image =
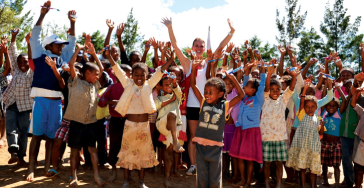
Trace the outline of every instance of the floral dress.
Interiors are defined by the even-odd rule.
[[[318,131],[320,127],[320,121],[321,117],[317,115],[309,116],[305,112],[303,108],[298,114],[299,125],[295,133],[289,152],[289,158],[287,162],[287,167],[291,167],[298,171],[302,169],[309,169],[311,173],[316,174],[321,174],[321,144]]]

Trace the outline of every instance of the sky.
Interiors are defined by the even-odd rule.
[[[108,28],[106,24],[106,19],[110,19],[117,24],[125,22],[132,7],[134,16],[139,22],[139,33],[143,34],[146,40],[154,36],[156,40],[169,41],[168,29],[161,22],[161,18],[166,17],[172,18],[172,23],[178,47],[190,47],[194,39],[197,37],[207,40],[208,28],[210,26],[211,45],[213,50],[217,47],[230,30],[226,19],[230,18],[236,31],[231,41],[238,46],[255,35],[257,35],[264,43],[277,44],[275,37],[279,34],[276,26],[276,10],[278,9],[281,14],[281,18],[286,15],[285,8],[286,4],[285,0],[256,0],[252,1],[238,0],[128,0],[105,0],[101,1],[93,0],[54,0],[51,7],[60,9],[60,12],[51,9],[42,23],[52,22],[69,27],[69,21],[66,14],[70,10],[77,10],[76,33],[78,37],[82,32],[91,33],[99,30],[106,35]],[[300,0],[301,12],[307,11],[307,15],[305,25],[306,29],[314,28],[323,36],[319,30],[319,26],[323,19],[326,3],[330,1],[332,7],[334,0]],[[358,0],[344,0],[344,7],[348,8],[347,15],[351,15],[351,24],[357,16],[364,16],[362,6],[358,5]],[[34,17],[34,24],[40,15],[40,6],[46,1],[42,0],[30,0],[24,7],[25,11],[31,10]],[[359,33],[364,33],[364,24],[363,20],[359,29]]]

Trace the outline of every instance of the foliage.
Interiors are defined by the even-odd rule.
[[[101,51],[104,47],[104,43],[105,35],[103,34],[98,30],[97,31],[91,34],[91,42],[94,46],[96,52],[97,52]],[[84,37],[80,36],[79,35],[77,42],[77,43],[84,44],[85,40]]]
[[[133,13],[133,8],[132,8],[128,15],[127,20],[125,24],[125,28],[122,35],[122,40],[127,54],[128,54],[132,51],[136,50],[136,46],[138,46],[140,50],[143,49],[144,45],[143,46],[144,35],[142,35],[139,33],[138,32],[139,27],[138,26],[139,22],[134,18]],[[116,33],[114,38],[117,40]],[[114,44],[118,45],[117,43]],[[139,47],[138,45],[139,42]]]
[[[328,54],[332,51],[336,51],[342,60],[345,66],[351,64],[349,57],[353,57],[353,50],[349,50],[355,47],[350,46],[349,47],[350,43],[355,44],[358,50],[358,42],[360,38],[356,36],[356,34],[360,25],[361,20],[360,16],[356,18],[353,23],[350,23],[351,16],[346,14],[348,8],[344,8],[343,3],[344,0],[336,0],[331,10],[330,7],[329,0],[327,3],[325,12],[323,20],[320,25],[320,30],[326,38],[327,41],[324,49],[326,54]],[[338,71],[336,68],[336,73]]]
[[[18,28],[22,31],[18,34],[17,38],[17,42],[16,40],[18,50],[22,52],[26,51],[27,49],[26,43],[24,39],[26,35],[31,29],[32,28],[33,16],[30,16],[30,11],[26,12],[23,16],[20,16],[22,13],[24,6],[27,2],[27,0],[16,0],[12,1],[8,0],[1,0],[0,3],[0,36],[7,34],[9,37],[10,35],[10,31],[13,29]]]
[[[276,24],[279,32],[279,36],[276,36],[276,41],[277,39],[278,43],[286,45],[287,44],[292,44],[293,40],[299,38],[302,30],[304,30],[304,25],[306,18],[307,14],[307,10],[304,14],[300,15],[301,10],[301,6],[298,6],[298,10],[296,12],[297,4],[298,0],[286,0],[287,5],[285,8],[286,13],[287,11],[287,16],[283,16],[282,20],[280,20],[280,13],[278,9],[276,11]],[[287,17],[287,21],[286,20]]]

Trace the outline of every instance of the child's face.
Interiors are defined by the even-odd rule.
[[[62,44],[53,44],[55,43],[47,45],[48,47],[46,48],[52,52],[50,53],[60,56],[62,53],[62,49],[64,45]]]
[[[278,99],[279,95],[280,97],[281,90],[280,86],[276,85],[277,84],[273,84],[271,85],[270,86],[270,92],[269,96],[273,99],[275,100]]]
[[[116,46],[112,46],[111,49],[111,55],[114,61],[119,61],[120,59],[120,55],[117,47]]]
[[[282,82],[282,90],[285,91],[286,90],[288,86],[286,82]]]
[[[348,79],[350,79],[354,78],[354,75],[349,71],[345,71],[347,70],[341,72],[340,77],[344,84]]]
[[[311,101],[305,101],[304,106],[305,113],[310,116],[313,116],[314,115],[317,108],[317,106],[315,102]]]
[[[161,90],[166,94],[168,94],[172,93],[173,89],[172,87],[172,83],[171,79],[164,79],[162,82]]]
[[[139,55],[133,54],[135,55],[132,55],[130,60],[131,64],[132,67],[135,63],[137,63],[141,61],[141,57]]]
[[[257,90],[256,89],[252,87],[252,85],[251,81],[248,81],[247,85],[245,86],[244,87],[244,91],[246,95],[250,96],[254,96]]]
[[[23,56],[23,57],[18,58],[17,64],[19,69],[22,71],[20,72],[27,72],[29,69],[29,65],[28,58],[27,56]]]
[[[326,105],[326,108],[327,112],[331,114],[335,113],[338,109],[339,107],[337,103],[338,102],[336,102],[332,100]]]
[[[231,93],[233,88],[234,88],[233,82],[228,78],[224,78],[223,80],[224,80],[226,87],[226,91],[229,95]]]
[[[131,76],[132,69],[123,69],[123,70],[126,74],[126,75],[129,79]]]
[[[137,86],[141,86],[145,84],[144,83],[146,79],[147,74],[146,74],[145,70],[141,69],[142,68],[138,68],[134,70],[132,74],[132,78],[134,82]]]
[[[210,104],[214,105],[217,104],[218,100],[222,97],[223,97],[224,93],[220,91],[220,90],[216,88],[216,86],[205,85],[204,92],[204,96],[207,103]]]
[[[306,90],[306,95],[310,95],[315,96],[315,91],[313,87],[308,87],[307,92]]]
[[[176,81],[178,85],[182,80],[182,74],[180,70],[175,68],[170,71],[173,72],[176,76]]]
[[[85,77],[86,79],[85,80],[90,83],[95,84],[96,81],[99,80],[99,73],[100,73],[99,69],[91,71],[88,70],[84,73],[86,74]]]

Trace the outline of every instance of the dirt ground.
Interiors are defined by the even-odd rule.
[[[42,141],[38,159],[40,163],[37,168],[34,182],[30,183],[24,180],[27,170],[25,167],[19,167],[16,165],[8,165],[7,162],[11,156],[7,151],[7,147],[0,149],[0,187],[28,187],[32,188],[39,187],[69,187],[67,179],[70,175],[70,171],[59,171],[61,172],[58,178],[49,179],[41,175],[44,169],[45,141]],[[79,187],[97,187],[98,186],[93,179],[93,172],[90,170],[78,170]],[[175,178],[172,179],[172,182],[176,188],[192,188],[196,187],[196,176],[188,176],[183,180]],[[148,187],[155,188],[159,188],[163,187],[163,175],[151,174],[146,174],[145,179],[145,183]],[[118,169],[118,179],[113,183],[108,182],[102,187],[111,188],[121,187],[123,182],[123,171]],[[111,169],[104,169],[99,171],[101,176],[105,181],[111,174]],[[329,179],[330,187],[334,187],[333,168],[329,168]],[[64,157],[65,161],[69,161],[70,151],[67,147]],[[132,177],[134,181],[138,181],[138,175],[137,171],[132,171]],[[317,177],[317,183],[318,187],[325,187],[321,185],[323,181],[321,177]],[[224,182],[223,187],[230,188],[234,186]],[[299,185],[286,185],[285,183],[284,187],[299,187]],[[341,167],[341,171],[340,182],[343,181],[343,172]],[[137,187],[136,182],[129,187]],[[63,165],[70,166],[67,162]],[[30,142],[30,137],[28,140],[28,147]],[[270,187],[276,187],[272,183]],[[27,154],[26,161],[28,161],[28,152]],[[310,187],[307,184],[306,187]],[[284,177],[285,179],[285,172]]]

